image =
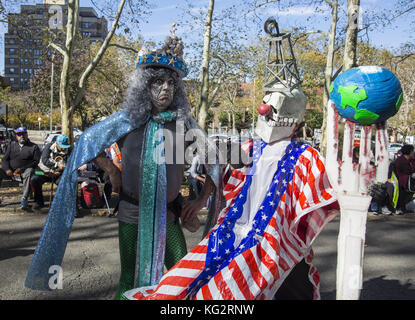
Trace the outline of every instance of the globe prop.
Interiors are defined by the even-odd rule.
[[[363,66],[350,69],[340,74],[331,85],[330,90],[330,99],[335,104],[337,112],[343,117],[352,122],[364,125],[369,125],[383,122],[397,113],[402,103],[403,98],[402,89],[399,80],[392,72],[385,68],[374,66]]]

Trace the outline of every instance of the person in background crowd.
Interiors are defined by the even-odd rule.
[[[403,214],[405,211],[405,207],[408,202],[410,202],[413,197],[413,193],[408,188],[408,184],[411,178],[415,178],[415,171],[414,146],[406,144],[402,147],[400,151],[400,155],[394,162],[394,167],[396,175],[398,179],[399,185],[399,195],[396,213],[399,214]],[[415,184],[413,187],[415,188]]]
[[[113,143],[110,147],[108,151],[108,154],[109,158],[117,168],[119,168],[120,171],[122,171],[121,160],[121,152],[117,143]]]
[[[203,176],[204,172],[204,166],[201,164],[200,157],[197,153],[196,149],[193,153],[193,157],[191,167],[187,170],[188,176],[188,180],[191,186],[193,193],[193,197],[191,198],[195,199],[199,197],[201,189],[202,189],[203,183],[205,183],[205,177]]]
[[[36,204],[34,209],[38,210],[45,207],[42,189],[42,185],[46,182],[53,182],[57,184],[59,183],[60,176],[65,168],[67,160],[70,154],[69,150],[70,146],[69,140],[67,136],[62,134],[57,137],[56,142],[49,143],[44,147],[39,164],[40,171],[42,174],[33,175],[31,181],[34,191],[34,197]]]
[[[20,177],[23,184],[23,192],[21,202],[21,210],[30,210],[30,206],[28,204],[28,197],[30,189],[30,179],[39,161],[41,153],[38,146],[29,140],[26,127],[20,127],[15,130],[17,141],[12,141],[8,146],[2,161],[2,169],[0,169],[0,183],[5,178],[18,178]]]

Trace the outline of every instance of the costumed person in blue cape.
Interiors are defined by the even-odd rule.
[[[188,156],[185,152],[189,144],[184,138],[192,130],[193,143],[197,146],[212,151],[205,133],[191,116],[182,78],[187,74],[187,68],[183,60],[183,41],[173,33],[171,37],[167,37],[164,46],[160,49],[152,51],[144,48],[138,54],[137,67],[132,77],[130,86],[127,91],[123,109],[85,131],[78,141],[68,162],[49,212],[46,223],[37,247],[25,283],[26,287],[39,290],[50,290],[49,279],[49,267],[61,265],[74,218],[76,205],[77,169],[85,163],[92,160],[109,174],[114,192],[121,194],[118,209],[121,273],[119,286],[115,299],[122,299],[124,291],[137,287],[153,285],[159,282],[163,274],[164,265],[169,269],[187,253],[185,240],[179,221],[179,216],[184,227],[194,232],[200,227],[197,212],[203,208],[218,179],[219,165],[206,166],[208,174],[204,187],[199,197],[182,205],[182,199],[179,191],[184,174],[185,160]],[[121,151],[122,172],[104,155],[103,151],[116,141]],[[221,188],[218,184],[217,195]]]

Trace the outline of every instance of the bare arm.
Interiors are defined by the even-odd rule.
[[[100,154],[94,159],[93,160],[94,163],[108,174],[112,185],[112,190],[117,193],[121,193],[121,173],[119,169],[115,166],[111,160],[107,158],[104,154]]]

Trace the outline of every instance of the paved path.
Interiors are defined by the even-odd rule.
[[[26,214],[8,214],[4,212],[0,214],[0,275],[0,300],[5,299],[111,299],[116,289],[119,276],[119,265],[117,229],[117,219],[89,215],[75,221],[63,264],[63,289],[50,292],[38,292],[22,287],[35,248],[46,218],[46,214],[24,213]],[[376,217],[371,215],[368,219],[364,266],[364,281],[361,299],[415,299],[415,247],[412,242],[415,231],[415,218],[411,216]],[[320,273],[322,299],[335,299],[335,284],[336,250],[339,219],[335,219],[327,225],[314,244],[315,257],[314,262]],[[201,238],[201,229],[193,234],[185,231],[188,247],[193,247]]]

